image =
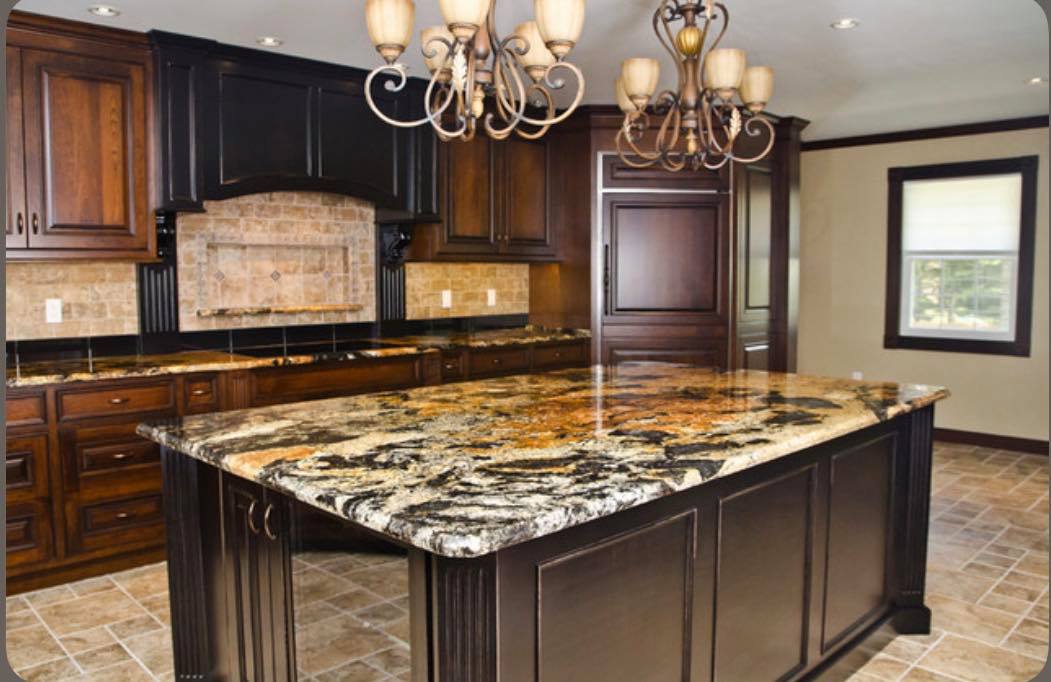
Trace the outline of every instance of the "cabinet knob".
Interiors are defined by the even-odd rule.
[[[116,519],[121,520],[125,520],[131,517],[131,514],[127,512],[118,512],[115,516]]]
[[[559,351],[555,351],[554,353],[554,357],[556,358],[560,358],[562,357],[562,353]]]
[[[125,397],[114,397],[109,400],[110,404],[115,405],[120,405],[129,402],[129,399]]]
[[[117,453],[112,455],[112,459],[120,461],[120,460],[124,460],[130,457],[130,453]]]
[[[492,364],[496,365],[500,365],[502,363],[501,359],[497,358],[496,358],[492,360]]]
[[[267,537],[271,540],[277,540],[278,536],[271,530],[270,520],[273,509],[273,504],[268,504],[264,512],[263,521],[263,529]]]
[[[39,219],[38,214],[35,212],[33,212],[31,221],[32,229],[33,234],[38,234],[39,230]]]
[[[457,365],[454,363],[446,363],[444,367],[448,370],[452,370],[456,369]]]
[[[247,524],[249,529],[253,534],[257,535],[260,533],[260,529],[256,525],[254,519],[255,510],[257,505],[257,500],[253,499],[251,502],[247,511]]]
[[[16,226],[17,234],[21,235],[24,231],[24,217],[22,212],[18,212],[16,219]]]
[[[211,392],[207,389],[202,389],[196,389],[190,392],[192,396],[203,396],[208,394]]]

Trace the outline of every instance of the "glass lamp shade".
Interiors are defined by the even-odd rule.
[[[528,44],[528,49],[525,54],[514,53],[517,59],[536,82],[542,77],[547,67],[556,62],[556,58],[546,46],[538,27],[537,22],[530,21],[519,24],[515,29],[514,34],[525,40]],[[515,44],[514,47],[524,47],[519,44]]]
[[[615,86],[617,103],[621,111],[626,114],[638,111],[638,109],[635,104],[627,94],[624,88],[622,77],[617,77]]]
[[[564,57],[573,47],[579,39],[583,29],[585,14],[585,0],[535,0],[534,5],[535,14],[540,33],[551,52],[560,58]]]
[[[445,66],[449,50],[446,44],[438,41],[430,42],[436,38],[442,38],[451,44],[455,39],[452,33],[443,25],[427,27],[421,31],[421,39],[426,67],[432,74]],[[433,57],[428,55],[433,53]]]
[[[451,32],[459,39],[466,41],[473,37],[475,32],[484,24],[490,8],[490,0],[440,0],[440,9],[443,17]]]
[[[636,105],[640,109],[644,108],[645,104],[655,91],[659,80],[660,68],[659,62],[652,58],[629,58],[624,61],[622,65],[621,79],[625,93]]]
[[[764,108],[772,96],[774,75],[772,68],[763,66],[747,67],[743,77],[740,88],[740,97],[750,111],[757,113]]]
[[[413,29],[415,5],[413,0],[366,0],[365,8],[367,29],[374,46],[389,63],[397,59],[411,40]]]
[[[707,87],[716,91],[722,98],[727,99],[733,96],[733,91],[740,86],[746,67],[746,53],[741,49],[721,48],[710,51],[705,59],[704,68],[704,74]]]

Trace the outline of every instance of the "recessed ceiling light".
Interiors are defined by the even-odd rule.
[[[101,5],[93,5],[88,8],[88,11],[92,14],[101,17],[111,18],[120,15],[120,10],[112,6],[99,4]]]
[[[1048,79],[1045,77],[1034,77],[1028,80],[1029,85],[1044,85],[1048,84]]]
[[[262,36],[257,38],[256,42],[260,45],[266,47],[278,47],[282,45],[284,41],[276,36]]]
[[[831,28],[839,30],[847,30],[855,28],[860,24],[859,20],[852,18],[841,18],[830,24]]]

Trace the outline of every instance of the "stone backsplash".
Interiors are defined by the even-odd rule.
[[[494,315],[521,314],[529,313],[529,264],[463,263],[406,263],[405,268],[406,290],[406,319],[413,320]],[[444,289],[452,292],[452,308],[442,308],[441,295]],[[487,305],[487,292],[490,288],[496,291],[496,305]]]
[[[205,214],[180,214],[177,227],[180,330],[184,331],[371,321],[375,319],[375,261],[374,210],[370,203],[338,195],[302,192],[279,192],[205,202]]]
[[[7,262],[6,267],[6,340],[23,340],[133,334],[138,334],[138,321],[136,265],[126,263],[19,263]],[[45,322],[45,299],[62,299],[62,323]]]

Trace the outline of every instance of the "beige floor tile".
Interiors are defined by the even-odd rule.
[[[132,617],[144,615],[146,611],[128,596],[119,590],[110,590],[58,603],[53,603],[37,608],[37,612],[46,624],[56,635],[60,636],[127,619]]]
[[[927,577],[927,590],[929,594],[934,594],[963,600],[968,602],[975,603],[994,585],[995,581],[991,579],[970,575],[962,572],[938,567],[929,567]]]
[[[927,603],[932,612],[932,622],[934,626],[947,632],[979,639],[990,644],[998,644],[1011,630],[1020,617],[985,607],[935,595],[928,595]]]
[[[869,661],[861,668],[860,672],[871,676],[881,680],[896,680],[903,675],[910,665],[906,662],[883,654],[878,654]]]
[[[901,682],[957,682],[954,679],[933,671],[919,667],[913,667],[905,676],[901,678]]]
[[[87,651],[91,649],[96,649],[116,642],[116,640],[105,627],[100,626],[95,628],[64,636],[60,638],[60,642],[69,654],[74,655]]]
[[[57,602],[70,600],[77,597],[71,588],[66,585],[60,585],[54,587],[28,593],[23,597],[35,607],[41,607],[45,605]]]
[[[1015,633],[1022,635],[1028,638],[1048,643],[1048,623],[1025,617],[1015,628]]]
[[[1014,568],[1017,570],[1039,576],[1048,577],[1048,572],[1049,562],[1047,553],[1030,553],[1018,561]]]
[[[154,677],[143,668],[136,661],[128,661],[118,665],[90,672],[83,677],[77,678],[77,682],[153,682]]]
[[[387,633],[404,643],[408,644],[411,638],[410,633],[410,627],[408,615],[406,616],[383,626],[382,629]]]
[[[1029,680],[1044,666],[1042,661],[973,640],[964,639],[948,633],[920,662],[922,667],[940,671],[968,682],[1017,682]]]
[[[326,599],[326,602],[344,611],[355,612],[383,601],[378,595],[363,589],[358,588],[354,588],[348,591],[330,598]]]
[[[322,672],[315,676],[316,682],[382,682],[390,679],[387,674],[361,662],[354,662],[331,671]]]
[[[26,682],[57,682],[75,679],[79,672],[73,662],[67,657],[23,669],[16,669],[16,674]]]
[[[163,625],[150,615],[146,614],[129,619],[110,624],[106,626],[118,639],[125,639],[161,629]]]
[[[311,675],[338,667],[372,653],[392,646],[397,643],[385,634],[366,626],[349,614],[342,615],[297,629],[296,646],[296,656],[297,666],[307,674]]]
[[[1033,605],[1028,602],[990,592],[979,601],[979,605],[995,609],[1018,616],[1021,616],[1031,609]]]
[[[41,625],[41,622],[34,612],[27,607],[14,613],[8,613],[5,625],[7,630],[12,630],[37,625]]]
[[[991,593],[1029,602],[1034,602],[1039,598],[1041,590],[1033,588],[1029,588],[1006,582],[1000,582],[992,589]]]
[[[166,564],[160,563],[119,573],[112,575],[115,581],[134,598],[140,600],[158,594],[166,594],[168,590],[168,582]]]
[[[83,580],[68,584],[77,596],[84,596],[98,592],[102,592],[114,589],[116,586],[113,580],[107,575]]]
[[[1012,570],[1004,575],[1003,580],[1006,582],[1035,590],[1041,591],[1048,586],[1048,579],[1044,577],[1035,576],[1031,574],[1021,572],[1017,570]]]
[[[996,580],[1006,575],[1007,569],[1000,567],[984,564],[977,561],[972,561],[963,566],[962,571],[971,575]]]
[[[1048,642],[1024,636],[1016,632],[1011,635],[1003,642],[1002,647],[1009,650],[1043,660],[1046,660],[1048,655]]]
[[[997,540],[997,544],[1002,544],[1008,546],[1026,550],[1038,550],[1046,553],[1048,550],[1048,536],[1047,532],[1035,531],[1011,527],[1007,529]]]
[[[1029,613],[1029,617],[1045,622],[1049,622],[1049,610],[1047,605],[1039,603],[1034,603]]]
[[[16,670],[22,669],[65,656],[65,652],[44,626],[32,626],[16,630],[9,631],[6,638],[7,656],[11,667]]]
[[[29,610],[28,602],[21,596],[15,596],[6,598],[6,613],[9,618],[13,614],[24,612]]]
[[[384,565],[352,572],[345,576],[354,583],[387,599],[396,598],[408,593],[408,574],[404,567],[400,563],[391,565]]]
[[[79,666],[87,672],[109,667],[132,660],[127,651],[120,644],[114,643],[102,647],[88,650],[75,655],[74,659]]]
[[[323,570],[315,568],[310,568],[293,575],[293,587],[296,603],[304,606],[318,600],[326,600],[354,589],[355,585],[345,579]]]
[[[171,631],[166,628],[128,639],[122,641],[123,645],[154,675],[173,670],[173,661]]]
[[[363,622],[370,626],[377,627],[385,625],[407,615],[404,611],[388,602],[381,603],[357,612],[354,615]]]
[[[989,552],[982,552],[975,556],[974,560],[986,565],[996,566],[1001,568],[1008,569],[1014,566],[1018,561],[1018,559],[1000,555]]]
[[[151,615],[164,625],[170,625],[170,603],[168,594],[166,592],[139,600],[140,605],[146,609]]]

